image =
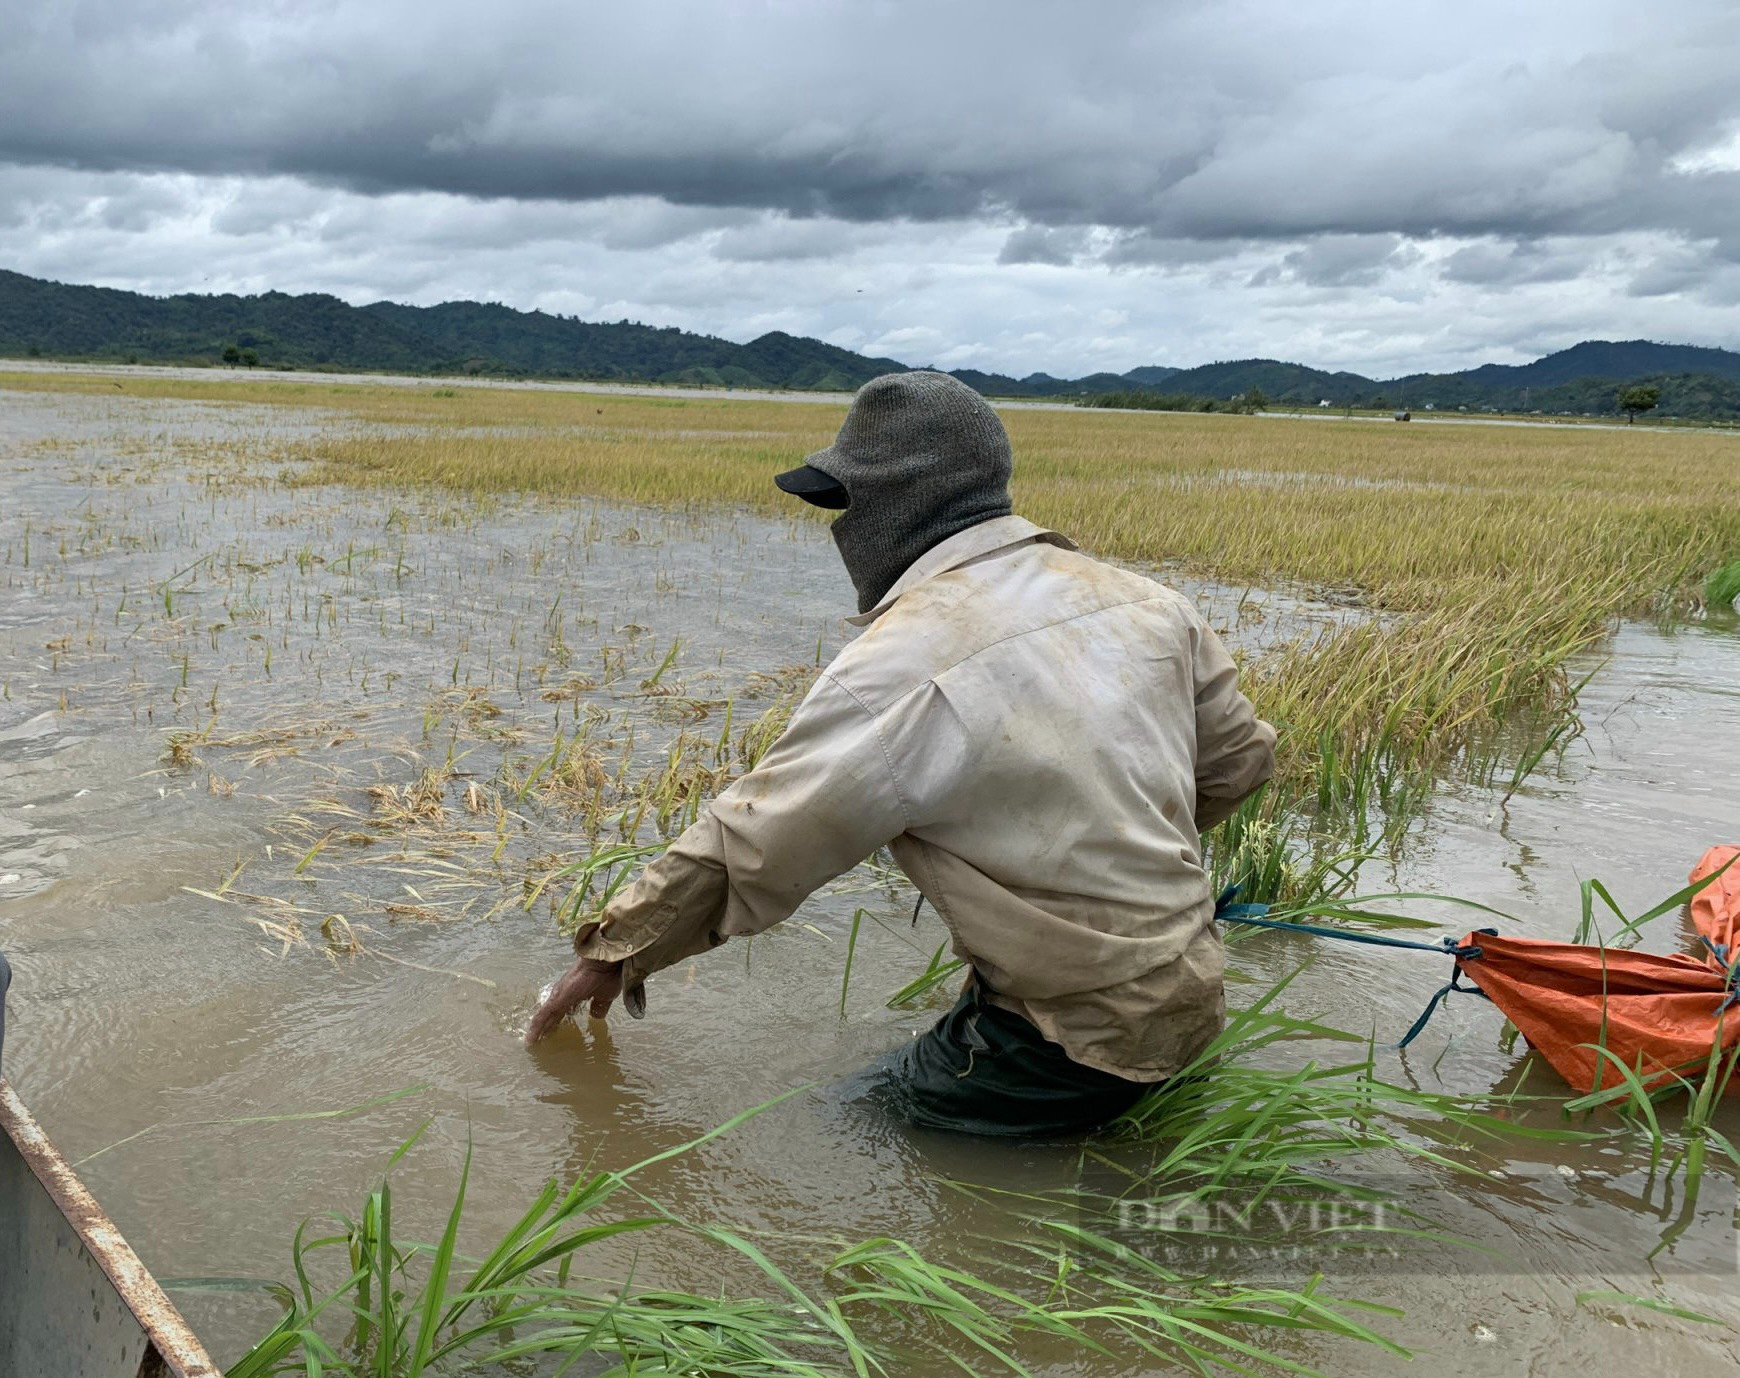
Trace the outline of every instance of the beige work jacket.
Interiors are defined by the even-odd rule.
[[[971,964],[993,1000],[1023,1015],[1078,1062],[1135,1080],[1159,1080],[1186,1064],[1221,1028],[1223,962],[1198,830],[1219,821],[1272,773],[1274,734],[1238,690],[1234,662],[1187,598],[1152,581],[1082,555],[1067,538],[1010,515],[953,535],[915,563],[874,610],[852,620],[868,628],[832,661],[760,764],[726,790],[578,939],[582,956],[625,961],[625,987],[730,937],[758,933],[790,916],[811,893],[884,845],[949,927],[955,953]]]

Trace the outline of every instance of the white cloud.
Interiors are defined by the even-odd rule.
[[[1680,154],[1670,162],[1671,170],[1677,173],[1694,176],[1740,172],[1740,126],[1736,126],[1721,137],[1703,146]]]

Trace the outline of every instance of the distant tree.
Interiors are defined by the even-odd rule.
[[[1655,409],[1659,403],[1661,391],[1659,386],[1650,384],[1624,387],[1619,390],[1618,405],[1627,414],[1628,424],[1634,423],[1637,414]]]
[[[222,351],[222,361],[232,366],[236,365],[241,360],[241,352],[235,344],[228,344]]]
[[[259,362],[259,356],[256,350],[247,347],[240,352],[241,363],[250,368],[256,367]]]
[[[1163,394],[1144,389],[1109,393],[1086,394],[1079,397],[1075,405],[1083,407],[1155,410],[1181,412],[1214,412],[1237,406],[1230,403],[1218,403],[1215,399],[1188,394]]]
[[[1259,387],[1253,386],[1244,394],[1243,400],[1245,409],[1252,413],[1262,412],[1267,406],[1269,401]]]

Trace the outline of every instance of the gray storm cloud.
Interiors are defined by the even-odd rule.
[[[0,159],[89,169],[288,174],[365,192],[431,190],[472,196],[585,201],[618,195],[856,220],[1006,215],[1044,226],[1094,224],[1184,239],[1283,238],[1315,234],[1577,234],[1648,228],[1726,239],[1740,209],[1740,173],[1713,173],[1689,196],[1670,165],[1740,117],[1740,29],[1728,0],[1666,4],[1642,26],[1632,5],[1411,4],[1405,14],[1374,6],[1103,2],[1068,13],[1046,3],[705,3],[475,5],[454,3],[280,4],[113,0],[29,7],[11,2],[0,66]]]
[[[1292,6],[1276,0],[1051,0],[646,0],[636,5],[300,0],[0,0],[0,262],[21,271],[151,290],[317,290],[428,301],[465,294],[558,311],[641,318],[738,337],[774,327],[951,364],[1061,372],[1264,353],[1379,371],[1450,365],[1626,333],[1737,344],[1731,308],[1740,290],[1740,34],[1732,0],[1663,0],[1645,13],[1617,0],[1424,0],[1402,7],[1358,0]]]

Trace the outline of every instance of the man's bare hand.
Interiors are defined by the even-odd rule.
[[[584,1002],[590,1000],[590,1015],[596,1019],[603,1019],[622,989],[622,963],[580,958],[556,982],[547,998],[533,1015],[525,1039],[527,1047],[533,1045],[549,1034],[564,1018],[571,1014]]]

